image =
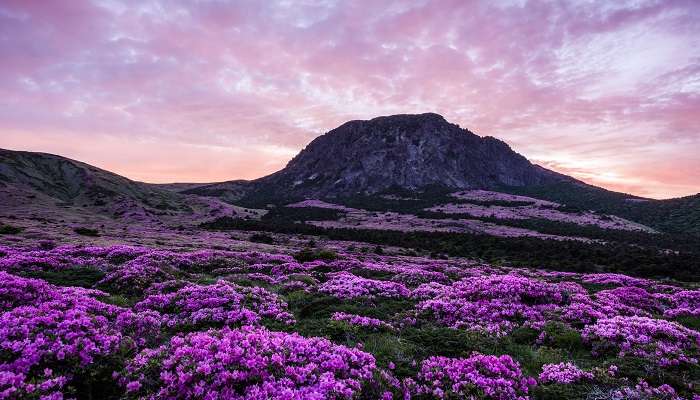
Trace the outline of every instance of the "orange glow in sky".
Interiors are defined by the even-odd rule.
[[[255,178],[278,170],[311,139],[351,119],[367,119],[386,114],[434,112],[479,134],[499,137],[533,162],[603,187],[660,199],[700,192],[700,1],[543,2],[539,1],[337,1],[309,2],[253,1],[223,2],[84,0],[43,2],[6,0],[0,6],[0,147],[55,153],[86,162],[138,180],[153,182],[202,182]]]

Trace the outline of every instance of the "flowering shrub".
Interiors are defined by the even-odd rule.
[[[179,271],[171,265],[175,264],[174,254],[163,252],[154,252],[146,254],[140,256],[105,276],[97,285],[112,292],[136,295],[140,295],[143,291],[154,283],[167,281],[175,279]]]
[[[120,315],[129,311],[102,303],[91,297],[92,291],[57,288],[39,281],[2,274],[2,289],[27,287],[26,295],[11,304],[5,297],[2,305],[8,310],[0,314],[0,398],[24,398],[30,395],[41,396],[60,396],[65,386],[69,385],[76,374],[82,373],[87,367],[98,366],[108,358],[115,356],[122,347],[132,343],[123,335],[117,319]],[[5,296],[13,291],[4,291]]]
[[[12,273],[34,271],[59,271],[78,268],[88,268],[105,269],[105,262],[99,258],[90,254],[75,254],[75,249],[71,247],[60,247],[49,251],[38,250],[25,252],[10,250],[4,257],[0,258],[0,271],[4,271]]]
[[[653,282],[645,279],[637,278],[615,273],[602,273],[600,274],[589,274],[583,277],[582,281],[585,283],[604,285],[626,286],[649,287]]]
[[[431,357],[422,362],[420,371],[416,379],[417,386],[416,393],[430,395],[436,398],[477,398],[501,400],[527,400],[529,387],[535,384],[534,380],[523,376],[518,363],[509,356],[494,356],[475,353],[470,357],[465,359],[461,358],[457,359],[442,357]]]
[[[596,302],[606,315],[611,316],[613,315],[644,316],[648,317],[660,310],[660,305],[656,297],[643,288],[622,286],[614,289],[601,291],[596,294]]]
[[[433,298],[445,292],[447,286],[436,282],[431,282],[429,283],[425,283],[420,285],[412,291],[411,296],[412,298],[420,300],[425,300]]]
[[[498,335],[504,334],[522,324],[533,327],[541,327],[546,321],[545,315],[559,309],[568,295],[570,289],[561,287],[557,284],[548,283],[529,278],[509,275],[477,277],[468,278],[445,287],[435,298],[423,301],[417,305],[417,311],[453,328],[464,328],[472,330],[481,330]]]
[[[394,277],[393,280],[412,286],[416,286],[428,283],[448,283],[449,279],[443,272],[437,271],[431,271],[420,269],[409,269],[401,272]]]
[[[619,390],[614,391],[611,396],[613,400],[681,400],[672,387],[666,384],[661,385],[657,387],[653,387],[643,380],[642,380],[633,388],[629,387],[625,387]],[[694,395],[693,400],[694,400],[698,397]]]
[[[561,319],[566,322],[573,324],[584,325],[590,324],[601,318],[608,316],[604,313],[599,304],[597,304],[587,295],[576,295],[572,296],[571,303],[562,309],[561,314]]]
[[[542,366],[542,371],[539,376],[540,383],[549,383],[566,384],[575,383],[584,380],[593,380],[593,374],[589,372],[585,372],[581,370],[575,365],[569,362],[564,363],[554,364],[546,364]]]
[[[340,312],[337,312],[332,315],[331,319],[335,321],[341,321],[353,326],[357,326],[374,329],[376,330],[381,329],[394,329],[391,325],[381,320],[374,318]]]
[[[673,322],[643,317],[618,317],[600,319],[594,324],[586,327],[582,333],[584,340],[592,343],[594,352],[599,354],[611,350],[616,352],[619,357],[630,355],[654,360],[660,367],[689,363],[696,364],[698,351],[700,344],[700,334]]]
[[[665,297],[669,304],[668,308],[664,312],[664,316],[668,318],[673,318],[681,316],[687,316],[700,317],[700,290],[689,291],[681,291]]]
[[[358,297],[371,297],[400,298],[410,296],[410,291],[403,284],[394,282],[369,279],[359,277],[347,272],[333,273],[331,279],[319,286],[318,291],[343,299],[350,299]]]
[[[134,309],[138,311],[150,310],[159,312],[164,326],[172,328],[178,328],[217,325],[247,325],[259,323],[261,318],[267,317],[286,323],[294,323],[293,317],[286,309],[287,305],[276,295],[260,287],[244,287],[225,281],[221,280],[214,284],[206,286],[191,284],[187,285],[172,293],[158,294],[153,294],[136,304]]]
[[[101,291],[81,288],[71,287],[62,288],[53,286],[42,280],[38,279],[21,278],[4,272],[0,272],[0,310],[6,310],[25,305],[31,305],[47,301],[62,299],[68,303],[77,298],[105,296],[108,294]]]
[[[359,350],[333,344],[326,339],[301,337],[297,334],[271,332],[263,328],[244,327],[237,330],[227,329],[192,333],[184,337],[175,337],[167,344],[156,349],[143,351],[132,360],[120,380],[125,386],[130,398],[208,399],[351,399],[360,389],[363,382],[370,379],[376,367],[372,356]]]
[[[691,398],[696,391],[700,334],[696,331],[700,294],[697,288],[613,274],[581,274],[487,265],[465,260],[339,253],[339,259],[301,262],[288,255],[214,250],[179,252],[131,246],[39,246],[33,250],[0,246],[0,399],[121,398],[157,399],[166,398],[356,399],[463,398],[520,399],[528,398],[666,399]],[[522,373],[516,360],[539,372],[540,387],[532,389],[533,380]],[[583,371],[564,357],[573,354],[586,359],[592,369]],[[267,331],[263,324],[281,331],[325,336],[339,342],[303,337],[297,334]],[[485,356],[471,351],[511,352],[511,356]],[[81,279],[82,268],[90,268],[90,279]],[[49,280],[15,276],[12,271]],[[358,343],[355,349],[338,343]],[[593,359],[579,353],[591,351]],[[369,315],[363,307],[374,307]]]

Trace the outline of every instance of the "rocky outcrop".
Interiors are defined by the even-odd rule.
[[[513,151],[506,143],[492,137],[482,137],[447,121],[438,114],[429,113],[414,115],[396,115],[376,118],[366,121],[350,121],[315,139],[280,171],[254,182],[257,192],[288,197],[334,197],[358,194],[372,194],[392,188],[415,189],[431,185],[438,185],[458,189],[473,188],[490,189],[505,186],[519,186],[538,185],[573,179],[530,163],[526,158]]]

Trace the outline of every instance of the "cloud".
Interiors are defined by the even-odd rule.
[[[275,171],[314,137],[350,119],[364,119],[384,114],[434,111],[479,134],[501,137],[524,155],[560,171],[608,187],[660,198],[700,192],[700,157],[690,150],[700,147],[700,7],[696,1],[561,2],[424,0],[383,2],[363,1],[248,1],[226,2],[79,0],[50,2],[4,1],[0,8],[0,147],[53,152],[85,160],[130,177],[148,181],[202,181],[257,177]]]

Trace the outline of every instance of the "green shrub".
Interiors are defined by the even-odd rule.
[[[585,348],[581,335],[577,330],[573,329],[562,323],[551,321],[544,326],[544,331],[546,335],[545,341],[552,346],[558,348],[571,352],[583,351]]]
[[[324,249],[317,250],[306,248],[294,254],[295,259],[300,262],[306,262],[318,260],[331,261],[335,260],[339,257],[334,251]]]
[[[0,224],[0,235],[9,234],[16,234],[21,233],[23,229],[22,228],[9,225]]]
[[[26,277],[42,279],[52,284],[60,286],[75,286],[87,288],[91,288],[104,277],[105,273],[94,268],[84,267],[78,267],[64,270],[36,271],[27,271],[19,274]]]
[[[534,388],[532,394],[532,398],[538,400],[558,400],[562,399],[575,400],[585,400],[592,389],[590,384],[552,384],[548,385],[539,385]]]
[[[274,238],[272,236],[262,233],[256,233],[252,235],[251,235],[249,239],[249,241],[258,243],[269,244],[274,244],[275,242]]]
[[[680,316],[675,319],[676,323],[677,322],[688,328],[693,329],[697,331],[700,331],[700,317],[694,316]]]
[[[99,232],[95,229],[88,228],[82,227],[78,227],[73,229],[74,232],[80,235],[85,236],[95,237],[99,236]]]

